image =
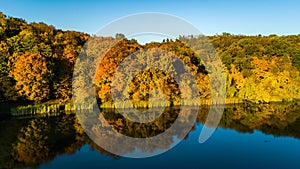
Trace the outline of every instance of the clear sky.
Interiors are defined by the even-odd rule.
[[[144,12],[161,12],[178,16],[184,19],[197,27],[202,32],[206,35],[210,35],[219,34],[223,32],[227,32],[237,34],[255,35],[260,34],[266,35],[271,34],[285,35],[290,34],[300,34],[300,0],[291,1],[287,0],[283,1],[275,0],[251,0],[247,1],[239,0],[175,0],[158,0],[120,1],[112,0],[108,1],[69,0],[0,0],[0,11],[9,16],[22,18],[30,22],[44,22],[53,25],[57,28],[65,30],[75,30],[93,34],[98,30],[110,22],[127,15]]]

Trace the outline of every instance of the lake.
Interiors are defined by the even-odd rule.
[[[75,115],[71,113],[66,114],[62,113],[48,116],[44,115],[34,116],[23,116],[1,119],[0,124],[0,168],[40,168],[44,169],[53,168],[127,168],[185,168],[189,169],[200,168],[300,168],[299,158],[300,156],[300,105],[296,103],[282,104],[251,105],[247,104],[233,105],[226,105],[222,118],[216,131],[205,143],[201,144],[198,141],[200,133],[208,113],[208,106],[201,107],[198,113],[196,122],[192,129],[178,145],[162,154],[153,157],[136,159],[119,156],[111,153],[100,147],[91,140],[84,131]],[[122,124],[118,123],[111,123],[120,133],[135,137],[151,137],[155,134],[160,134],[165,129],[171,126],[167,123],[172,123],[171,119],[176,117],[173,112],[177,110],[170,110],[167,114],[169,113],[167,120],[162,119],[163,124],[161,129],[158,125],[152,125],[146,127],[152,132],[135,132],[136,128],[124,129],[129,126],[129,122],[122,121]],[[121,118],[115,115],[114,110],[110,110],[103,109],[101,113],[107,114],[106,119],[115,120]],[[167,150],[170,146],[170,142],[162,142],[161,148]],[[124,147],[121,151],[133,151]]]

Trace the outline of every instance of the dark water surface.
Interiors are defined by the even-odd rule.
[[[202,107],[199,112],[196,124],[192,130],[184,140],[172,149],[162,154],[153,157],[138,159],[127,158],[118,156],[106,151],[102,148],[98,146],[86,135],[74,114],[65,114],[53,116],[38,117],[32,116],[25,116],[6,119],[0,121],[0,168],[109,168],[120,168],[124,169],[131,168],[186,168],[190,169],[197,168],[300,168],[300,106],[294,103],[292,104],[254,105],[241,105],[227,106],[224,113],[218,128],[209,140],[202,144],[198,142],[199,135],[205,121],[208,111],[208,107]],[[167,143],[161,147],[168,149],[170,145]],[[159,130],[159,126],[152,126],[152,130],[155,129]],[[124,133],[132,130],[119,130]]]

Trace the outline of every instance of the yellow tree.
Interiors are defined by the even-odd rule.
[[[49,98],[50,89],[49,87],[49,83],[52,78],[52,74],[47,63],[47,59],[36,53],[34,54],[26,52],[26,53],[21,55],[17,60],[15,63],[15,66],[12,74],[14,78],[16,81],[16,89],[21,97],[34,101],[39,102],[47,98]]]
[[[245,84],[245,80],[241,72],[237,69],[236,65],[232,64],[230,66],[230,72],[228,72],[228,76],[227,91],[227,96],[231,97],[235,97],[237,96],[239,91],[243,88]],[[242,97],[243,99],[243,96]]]

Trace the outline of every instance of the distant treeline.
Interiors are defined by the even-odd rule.
[[[0,12],[0,102],[21,101],[39,103],[54,100],[58,102],[67,102],[71,100],[72,94],[72,78],[75,62],[84,44],[91,38],[99,38],[88,34],[72,31],[64,31],[56,29],[43,23],[27,23],[23,20],[6,16]],[[273,35],[267,36],[255,36],[233,35],[225,33],[209,37],[223,63],[227,77],[227,98],[246,100],[257,102],[288,101],[295,99],[300,99],[300,35],[280,36]],[[121,39],[105,56],[98,68],[94,81],[99,102],[103,104],[111,102],[110,88],[111,80],[117,66],[128,56],[143,49],[154,49],[149,52],[155,55],[155,49],[160,49],[174,53],[188,66],[195,77],[200,94],[202,99],[210,99],[211,95],[209,74],[202,62],[197,56],[198,51],[194,51],[182,41],[192,44],[200,43],[201,37],[179,37],[178,40],[165,40],[160,43],[155,42],[142,45],[138,44],[136,40]],[[149,92],[155,89],[161,89],[171,104],[175,104],[180,101],[181,96],[187,97],[194,91],[190,89],[188,79],[183,92],[178,90],[178,85],[172,77],[164,72],[156,69],[147,69],[136,76],[130,83],[129,91],[130,99],[135,103],[149,100]],[[115,38],[110,37],[110,39],[123,38],[119,33]]]

